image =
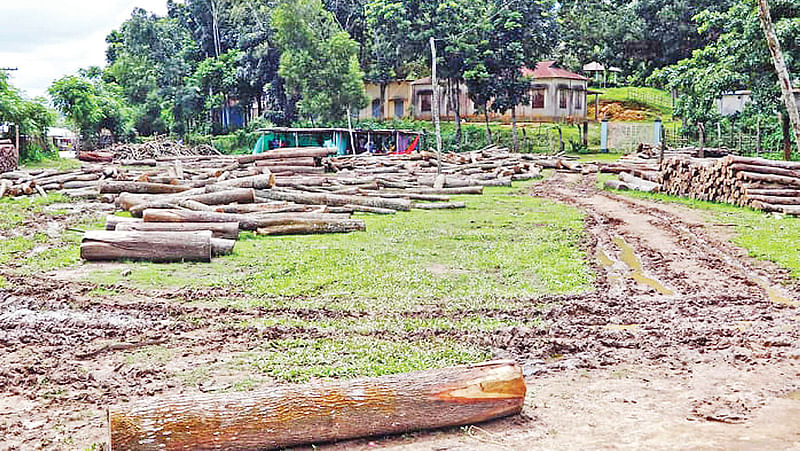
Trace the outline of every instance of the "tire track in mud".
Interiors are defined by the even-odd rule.
[[[653,202],[633,200],[596,189],[595,178],[556,173],[552,178],[533,187],[533,194],[577,207],[585,212],[588,237],[585,243],[587,255],[594,257],[598,249],[603,251],[591,263],[597,275],[597,290],[555,306],[543,316],[549,324],[547,337],[511,340],[517,353],[525,354],[525,345],[538,343],[538,349],[528,349],[528,357],[540,359],[543,370],[575,367],[592,368],[637,361],[668,362],[676,368],[685,368],[692,362],[714,354],[727,361],[754,363],[800,356],[800,324],[797,320],[798,310],[795,306],[772,302],[755,277],[765,280],[772,286],[781,276],[782,271],[770,269],[768,264],[755,265],[740,257],[743,253],[730,244],[710,238],[703,225],[691,224]],[[641,273],[669,290],[660,292],[633,275],[635,268],[620,261],[626,257],[626,245],[641,266]],[[780,288],[791,298],[799,298],[788,288]],[[547,358],[558,357],[554,363],[546,363]]]

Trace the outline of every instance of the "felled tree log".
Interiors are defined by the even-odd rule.
[[[231,239],[215,238],[211,238],[212,257],[224,256],[232,253],[235,245],[235,240]]]
[[[265,173],[257,175],[245,177],[241,177],[227,180],[206,186],[206,192],[210,193],[223,190],[227,190],[231,188],[242,188],[265,189],[269,189],[275,185],[275,175],[266,168],[264,168]]]
[[[466,204],[463,202],[450,202],[446,203],[412,203],[412,208],[417,209],[429,210],[442,209],[456,209],[465,208]]]
[[[100,193],[124,193],[122,192],[133,193],[162,194],[177,193],[189,190],[191,187],[180,185],[165,184],[142,182],[118,181],[107,181],[100,184]]]
[[[417,188],[406,190],[410,192],[421,194],[451,195],[456,195],[479,194],[483,194],[483,186],[467,186],[469,187],[435,189],[436,188]]]
[[[92,261],[128,260],[142,260],[156,262],[194,261],[210,261],[212,254],[211,231],[184,232],[94,231],[89,231],[84,234],[80,249],[81,259]]]
[[[618,190],[628,190],[630,189],[627,184],[621,181],[617,180],[606,180],[603,185],[607,188]]]
[[[167,209],[148,209],[143,212],[144,222],[238,222],[241,230],[255,230],[261,227],[302,223],[306,220],[326,220],[335,221],[349,218],[348,214],[306,213],[277,213],[255,214],[233,214],[213,212]]]
[[[335,220],[309,219],[307,220],[300,220],[290,224],[278,224],[270,226],[259,227],[256,232],[260,235],[289,235],[312,234],[335,233],[347,233],[357,231],[362,231],[366,229],[365,223],[357,219],[339,219]]]
[[[471,424],[520,413],[523,407],[526,388],[520,367],[510,361],[494,361],[479,364],[371,378],[300,385],[278,385],[262,391],[188,396],[163,399],[147,399],[135,404],[111,407],[108,412],[111,450],[212,449],[242,450],[249,449],[271,449],[369,436],[404,433],[410,431]]]
[[[238,239],[239,235],[239,226],[238,222],[219,223],[192,223],[182,222],[178,223],[168,222],[152,222],[129,221],[117,223],[114,230],[121,231],[162,232],[181,232],[204,231],[211,231],[214,238],[220,238],[234,240]]]
[[[140,218],[124,217],[113,215],[106,215],[106,230],[116,230],[117,225],[124,223],[141,223],[142,221]]]
[[[377,214],[395,214],[397,210],[386,208],[374,207],[359,205],[348,204],[342,207],[351,210],[349,211],[365,212]]]
[[[660,184],[645,180],[627,173],[623,172],[619,174],[620,181],[621,181],[627,185],[631,189],[646,192],[654,192],[659,190],[661,186]]]
[[[322,158],[330,155],[334,152],[332,149],[319,147],[304,147],[300,148],[288,148],[273,150],[257,154],[238,157],[238,162],[241,164],[251,163],[259,160],[296,158],[309,157]]]
[[[258,196],[274,200],[278,200],[289,201],[302,204],[321,204],[333,206],[358,205],[407,211],[410,209],[410,201],[402,198],[388,198],[365,196],[339,195],[338,194],[316,193],[293,191],[264,190],[258,192]]]

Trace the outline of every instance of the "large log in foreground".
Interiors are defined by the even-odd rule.
[[[168,450],[191,449],[200,450],[223,449],[229,450],[268,449],[370,436],[400,433],[476,423],[519,413],[523,407],[526,388],[520,367],[511,361],[495,361],[479,364],[371,378],[312,384],[275,386],[262,391],[178,397],[171,399],[145,400],[135,404],[111,407],[108,411],[111,450]]]
[[[182,232],[94,231],[87,231],[84,235],[80,249],[81,259],[92,261],[127,260],[140,260],[156,262],[194,261],[210,262],[212,255],[212,231]]]

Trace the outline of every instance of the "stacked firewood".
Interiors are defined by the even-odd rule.
[[[729,156],[719,159],[668,159],[663,162],[661,170],[663,178],[663,191],[670,194],[751,207],[771,212],[800,215],[800,163],[735,156]]]
[[[138,160],[203,155],[221,155],[213,146],[203,144],[195,146],[188,146],[164,137],[157,137],[153,140],[142,143],[119,143],[98,151],[78,151],[78,158],[83,161],[94,162],[108,162],[126,160]]]

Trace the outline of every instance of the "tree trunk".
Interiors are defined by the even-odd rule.
[[[240,177],[216,183],[212,185],[207,185],[205,188],[207,192],[215,192],[225,190],[229,190],[230,188],[267,189],[273,187],[275,184],[275,177],[268,168],[263,168],[262,171],[266,171],[267,173],[246,177]]]
[[[433,105],[432,111],[436,135],[437,155],[437,173],[441,173],[441,161],[442,143],[440,123],[440,119],[439,90],[437,74],[437,60],[435,42],[434,38],[430,37],[429,41],[432,55],[432,73],[431,78],[433,93]]]
[[[795,137],[798,153],[800,153],[800,114],[796,100],[793,91],[789,72],[787,68],[773,24],[767,0],[758,0],[759,6],[759,17],[773,61],[780,84],[784,99],[785,104]],[[791,148],[787,151],[785,146],[784,151],[786,160],[791,160]]]
[[[322,147],[297,147],[295,148],[285,148],[278,150],[274,150],[258,154],[241,156],[237,159],[240,164],[247,164],[255,161],[269,159],[282,159],[291,158],[310,157],[321,158],[330,156],[332,153],[331,149]]]
[[[221,223],[190,223],[186,222],[180,223],[139,222],[130,221],[117,224],[114,230],[119,231],[158,232],[181,232],[212,231],[212,238],[220,238],[232,240],[238,239],[239,235],[239,226],[238,222]]]
[[[299,235],[312,234],[335,233],[348,233],[356,231],[363,231],[366,227],[364,221],[353,219],[347,219],[334,221],[326,220],[310,220],[300,223],[259,227],[256,232],[260,235]]]
[[[148,399],[132,405],[111,407],[108,412],[111,450],[204,449],[271,449],[369,436],[403,433],[416,430],[471,424],[520,413],[523,407],[526,389],[521,370],[515,363],[508,361],[495,361],[479,364],[371,378],[299,385],[278,385],[262,391],[176,397],[171,399]]]
[[[517,125],[516,110],[516,106],[513,106],[511,110],[512,124],[512,146],[513,152],[518,152],[518,142]]]
[[[143,221],[138,218],[125,217],[113,215],[106,215],[106,230],[115,230],[118,225],[124,223],[140,223]]]
[[[184,232],[147,232],[89,231],[84,234],[80,249],[81,259],[92,261],[125,260],[142,260],[156,262],[194,261],[210,261],[212,253],[211,237],[212,231]]]
[[[451,98],[453,103],[454,109],[454,117],[456,129],[456,147],[457,151],[461,151],[462,139],[462,132],[460,110],[459,91],[460,83],[457,79],[453,82],[451,82]]]
[[[349,214],[307,213],[278,213],[254,214],[234,214],[171,209],[148,209],[143,212],[144,222],[238,222],[241,230],[255,230],[261,227],[267,227],[277,225],[303,224],[311,221],[324,220],[334,222],[349,219]]]
[[[410,201],[403,199],[397,199],[367,196],[361,196],[343,195],[322,193],[277,191],[273,190],[258,191],[259,196],[269,199],[287,201],[303,204],[342,206],[349,204],[360,205],[406,211],[410,210]]]
[[[486,101],[483,106],[485,122],[486,130],[486,145],[489,146],[492,144],[492,135],[489,123],[488,101]]]
[[[783,137],[782,143],[784,158],[784,160],[789,161],[791,160],[791,127],[789,115],[785,113],[781,113],[781,118]]]
[[[189,190],[190,187],[183,185],[164,184],[143,182],[121,181],[107,181],[100,184],[100,193],[112,193],[116,194],[125,192],[130,193],[157,194],[170,194],[183,192]]]

